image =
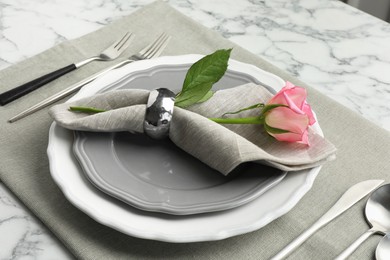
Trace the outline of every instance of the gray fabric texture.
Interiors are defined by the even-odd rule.
[[[223,174],[227,175],[240,164],[247,162],[254,162],[266,164],[285,171],[294,171],[311,168],[322,164],[334,158],[335,147],[313,131],[309,131],[309,145],[295,143],[279,142],[267,134],[260,125],[241,124],[237,125],[220,125],[206,118],[221,117],[224,112],[235,111],[250,105],[261,103],[265,104],[271,99],[272,95],[268,90],[259,85],[250,83],[233,88],[217,91],[212,98],[205,102],[191,106],[187,109],[175,107],[169,133],[169,137],[177,146]],[[59,125],[72,130],[109,132],[126,131],[144,133],[143,122],[149,91],[134,89],[113,91],[78,100],[74,102],[57,105],[50,110],[50,114]],[[82,113],[76,113],[69,110],[69,106],[84,106],[102,109],[106,112],[94,114]],[[246,111],[232,117],[255,117],[260,113],[259,109]]]
[[[46,152],[49,126],[52,122],[47,109],[38,112],[13,124],[7,122],[8,118],[48,96],[112,64],[100,62],[92,63],[57,80],[19,100],[0,108],[0,176],[1,180],[69,249],[77,258],[84,259],[223,259],[268,259],[325,213],[347,188],[360,181],[371,179],[390,180],[390,161],[387,154],[390,149],[390,134],[312,88],[283,71],[228,41],[215,32],[201,26],[162,2],[156,2],[95,32],[62,44],[0,72],[0,91],[4,91],[68,63],[77,61],[97,53],[109,45],[110,41],[120,36],[128,29],[137,35],[126,56],[137,51],[150,42],[163,31],[174,36],[164,54],[175,55],[194,53],[207,54],[221,48],[233,48],[232,58],[255,65],[297,85],[307,88],[310,103],[316,113],[326,138],[335,145],[338,151],[336,160],[325,164],[311,189],[290,212],[257,231],[220,241],[196,243],[175,244],[140,239],[128,236],[98,223],[69,203],[50,177],[48,162]],[[363,213],[365,201],[362,200],[330,224],[319,231],[291,255],[290,259],[332,259],[368,228]],[[354,253],[351,259],[373,259],[376,245],[379,241],[379,236],[373,236]]]

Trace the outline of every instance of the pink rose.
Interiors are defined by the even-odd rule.
[[[297,142],[309,145],[308,140],[308,127],[316,122],[310,106],[306,101],[307,94],[305,89],[300,87],[294,86],[291,82],[286,82],[286,86],[281,89],[267,104],[265,107],[265,115],[264,125],[267,132],[278,140],[280,141]],[[276,107],[272,107],[276,105]]]

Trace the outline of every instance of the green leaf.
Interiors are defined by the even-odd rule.
[[[210,90],[211,91],[208,91],[204,97],[195,103],[202,103],[206,101],[211,98],[214,94],[214,92]]]
[[[175,105],[183,108],[187,107],[201,100],[206,96],[207,96],[213,85],[220,80],[226,71],[227,70],[228,62],[230,55],[231,49],[222,49],[204,57],[192,65],[187,72],[183,85],[181,92],[176,96]]]
[[[264,124],[265,129],[268,133],[277,134],[289,133],[290,131],[282,129],[272,127],[266,124]]]
[[[106,112],[106,110],[104,110],[96,108],[91,107],[75,106],[70,106],[69,109],[70,111],[77,112],[88,113],[93,114],[97,113]]]

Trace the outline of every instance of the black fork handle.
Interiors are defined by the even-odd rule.
[[[57,70],[42,76],[38,78],[17,87],[0,94],[0,105],[2,106],[7,104],[31,92],[48,83],[77,68],[75,64],[71,64],[71,65],[66,66]]]

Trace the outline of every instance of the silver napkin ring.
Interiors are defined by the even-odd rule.
[[[150,137],[154,139],[162,139],[168,136],[169,132],[170,124],[172,117],[174,107],[175,95],[173,92],[168,89],[164,88],[160,88],[154,90],[150,92],[147,104],[144,123],[144,133]]]

